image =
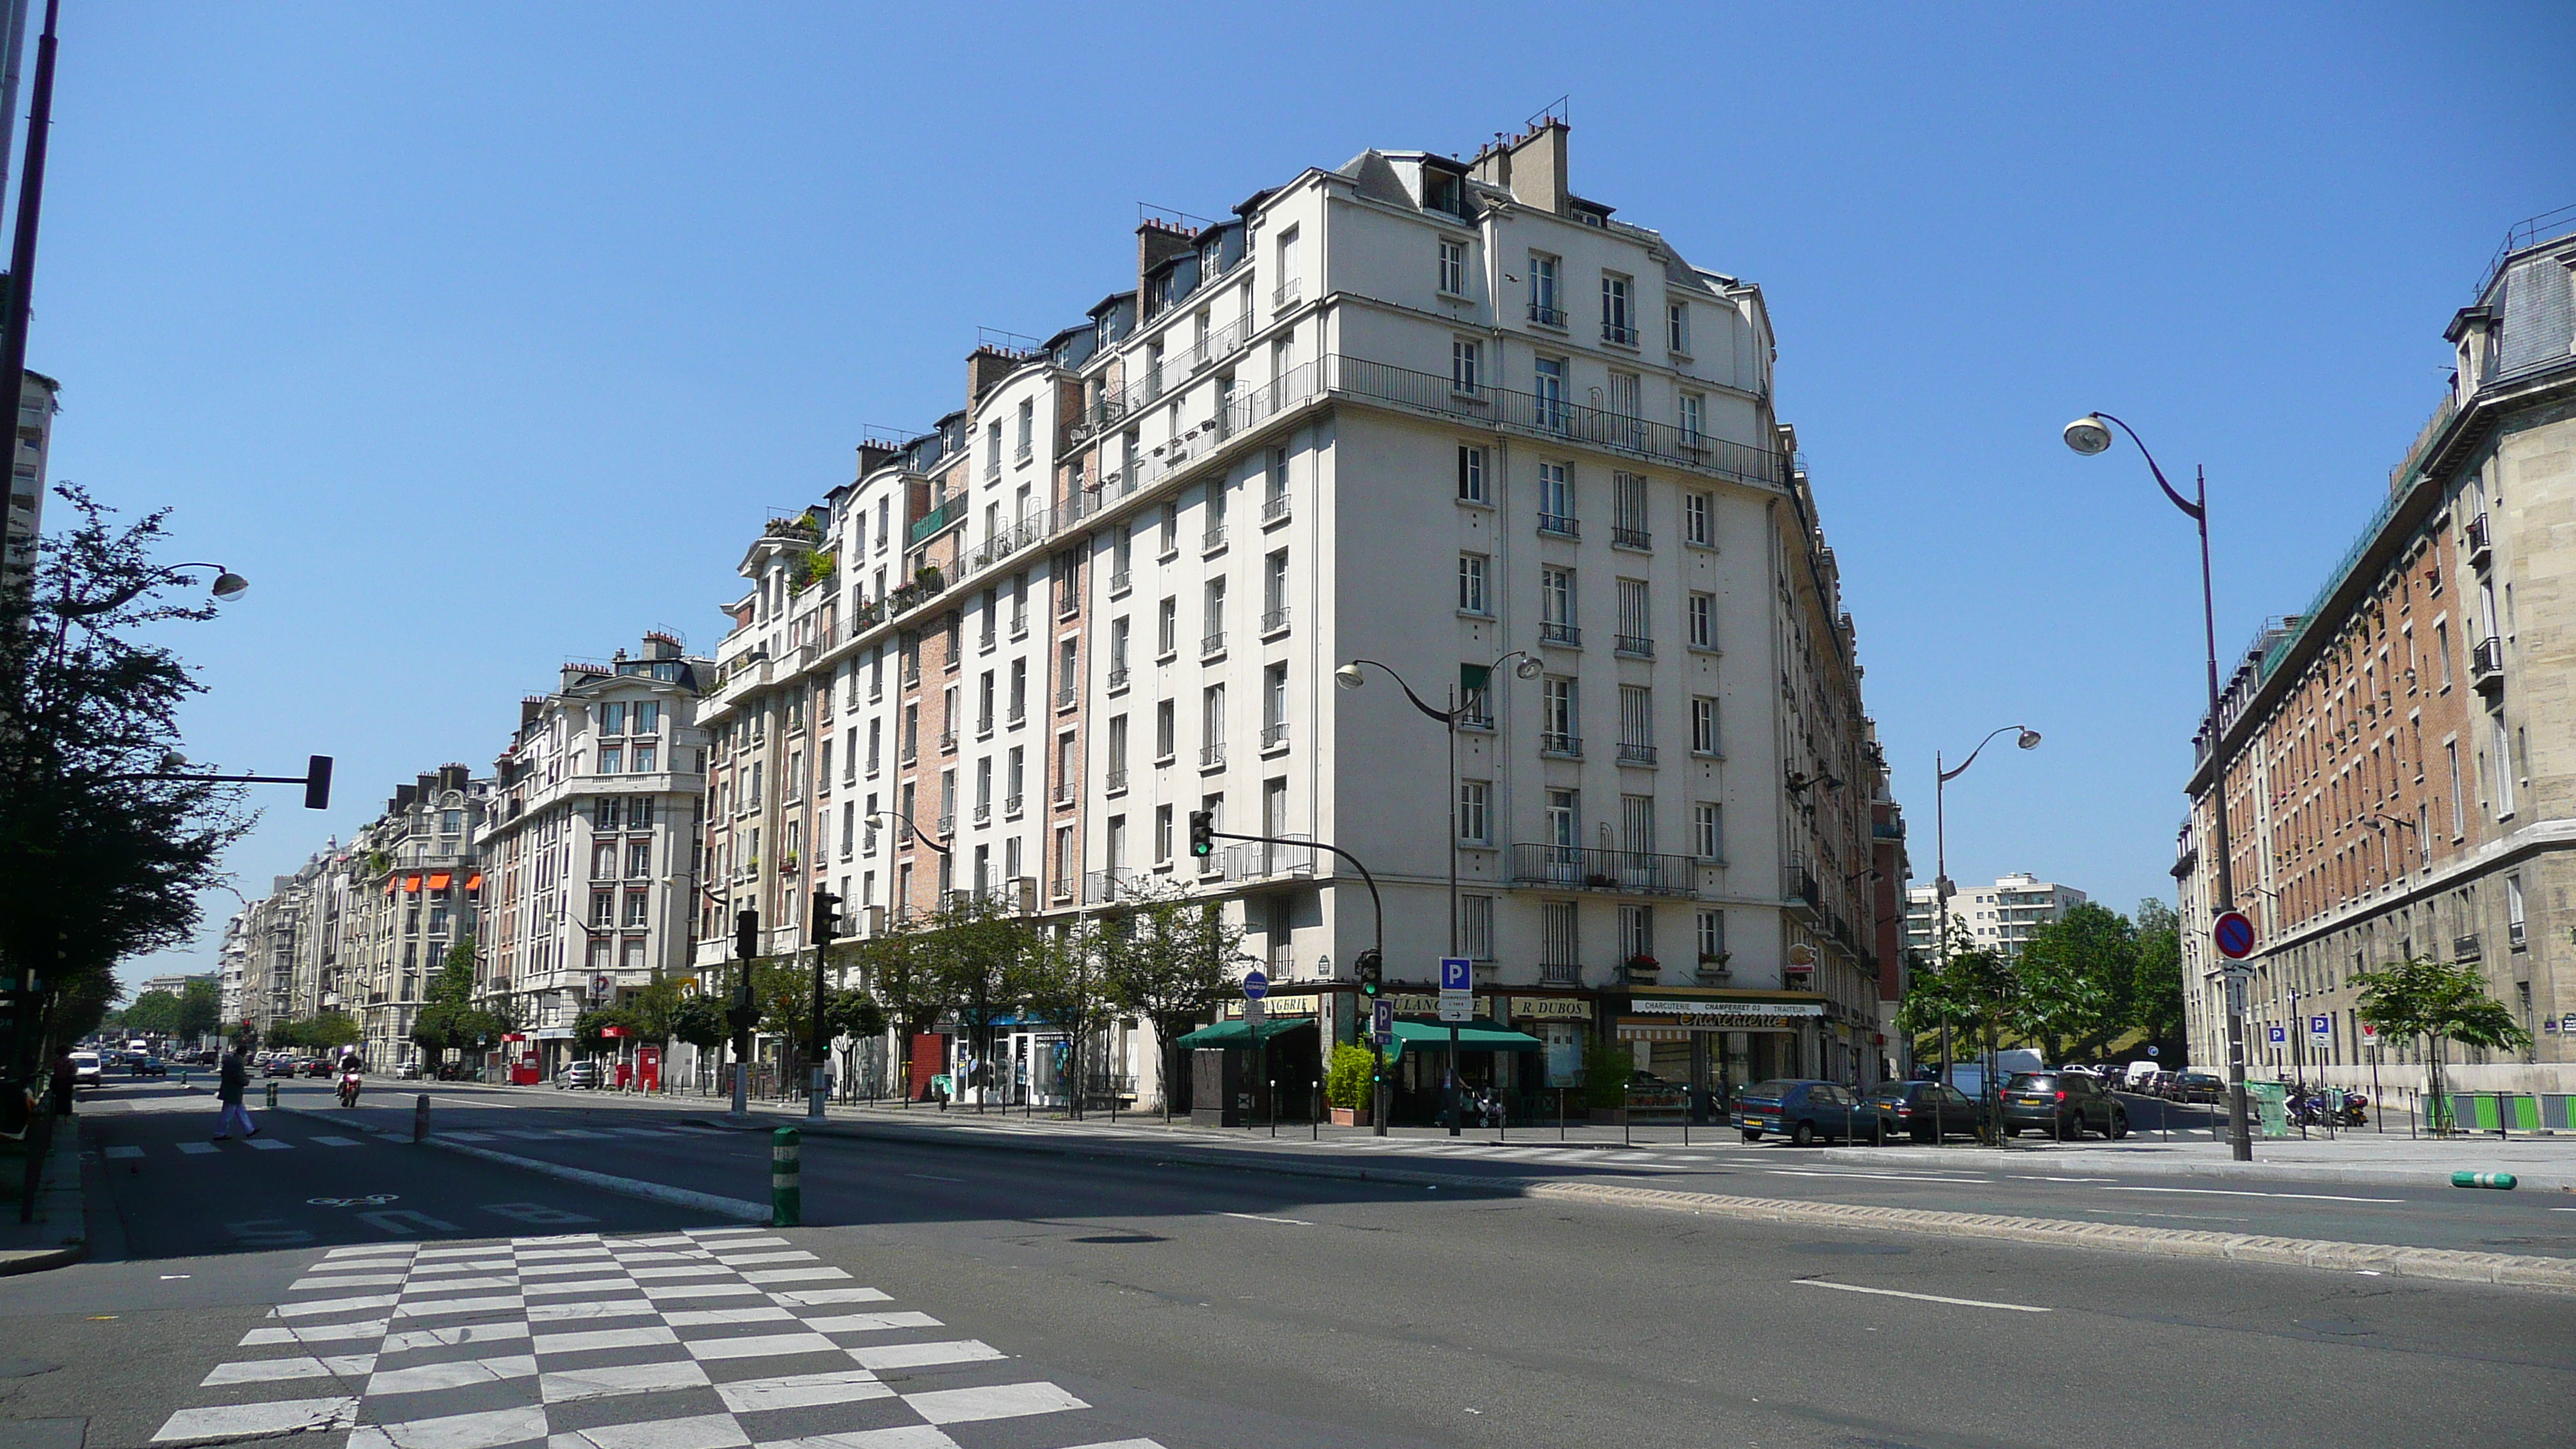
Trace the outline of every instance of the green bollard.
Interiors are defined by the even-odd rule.
[[[279,1088],[277,1082],[269,1079],[265,1084],[265,1105],[271,1109],[275,1109],[278,1105]]]
[[[773,1133],[772,1168],[772,1227],[793,1227],[801,1224],[801,1194],[800,1177],[801,1133],[794,1127],[778,1127]]]
[[[2512,1190],[2517,1186],[2518,1178],[2512,1173],[2457,1171],[2451,1175],[2451,1186],[2462,1188],[2489,1188],[2503,1190]]]

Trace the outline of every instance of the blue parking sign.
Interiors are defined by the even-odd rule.
[[[2267,1040],[2273,1044],[2281,1044],[2287,1042],[2286,1027],[2279,1025],[2272,1025],[2267,1028]]]
[[[1439,986],[1442,991],[1471,991],[1473,987],[1472,962],[1470,958],[1446,957],[1439,960]]]

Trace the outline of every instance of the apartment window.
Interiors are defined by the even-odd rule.
[[[604,735],[621,735],[625,733],[626,704],[610,702],[599,705],[599,732]]]
[[[1567,427],[1567,417],[1564,405],[1567,365],[1563,359],[1539,357],[1533,363],[1533,422],[1538,427],[1559,431]]]
[[[1205,489],[1206,501],[1203,540],[1203,548],[1211,551],[1225,544],[1229,496],[1226,482],[1222,478],[1208,483]]]
[[[1457,563],[1457,609],[1463,613],[1483,615],[1490,613],[1487,592],[1487,555],[1462,552]]]
[[[1076,735],[1068,730],[1056,738],[1055,764],[1056,798],[1059,803],[1069,803],[1076,797],[1078,780],[1076,753]]]
[[[1576,578],[1574,569],[1543,566],[1540,571],[1541,642],[1565,644],[1579,644],[1579,633],[1574,625],[1576,594]]]
[[[1702,860],[1711,862],[1722,857],[1722,843],[1720,827],[1720,805],[1713,803],[1696,803],[1693,807],[1693,834],[1695,855]]]
[[[1461,780],[1457,805],[1457,835],[1460,843],[1481,845],[1491,841],[1489,813],[1490,782],[1475,780]]]
[[[597,880],[615,879],[617,875],[617,853],[615,841],[605,841],[594,844],[591,877]]]
[[[957,687],[952,685],[942,690],[940,748],[945,751],[954,749],[962,715],[961,703]]]
[[[1133,537],[1129,528],[1121,526],[1112,537],[1112,568],[1110,587],[1113,594],[1125,592],[1130,587]]]
[[[1287,515],[1289,498],[1288,449],[1284,447],[1270,449],[1264,470],[1264,522],[1271,522],[1283,518]]]
[[[1015,659],[1010,666],[1007,719],[1015,726],[1025,719],[1028,670],[1026,659]]]
[[[621,828],[621,801],[616,797],[601,797],[594,802],[593,829],[601,831],[612,831]]]
[[[601,747],[598,752],[598,765],[597,772],[601,774],[613,774],[623,772],[624,760],[622,747],[610,745]]]
[[[591,925],[596,928],[611,928],[615,925],[614,916],[616,893],[608,890],[599,890],[591,892]]]
[[[1648,587],[1644,580],[1619,579],[1616,586],[1618,609],[1618,635],[1616,646],[1620,652],[1641,656],[1651,656],[1653,652]]]
[[[1542,682],[1542,726],[1541,747],[1543,751],[1565,754],[1579,754],[1581,747],[1578,722],[1576,679],[1565,676],[1548,676]]]
[[[987,478],[998,478],[1001,468],[1003,444],[1003,425],[998,419],[987,426],[987,453],[986,474]]]
[[[1224,578],[1220,577],[1206,582],[1203,588],[1203,625],[1202,654],[1212,654],[1225,648],[1225,615],[1227,584]]]
[[[1698,954],[1703,963],[1715,964],[1723,962],[1727,955],[1723,910],[1701,910],[1696,913],[1696,930]]]
[[[1288,627],[1288,551],[1280,550],[1268,555],[1265,564],[1262,633],[1266,636]]]
[[[1169,804],[1157,806],[1154,817],[1154,860],[1157,865],[1166,865],[1171,861],[1173,850],[1174,807]]]
[[[920,707],[917,703],[906,703],[903,710],[899,757],[901,762],[908,764],[915,760],[918,754]]]
[[[844,801],[841,807],[840,853],[843,859],[849,858],[856,842],[855,826],[856,816],[856,801]]]
[[[1159,658],[1168,659],[1177,654],[1177,597],[1166,597],[1159,603],[1157,618],[1157,653]]]
[[[1440,292],[1454,296],[1466,295],[1467,243],[1442,237],[1438,242],[1439,274],[1438,284]]]
[[[2453,667],[2449,642],[2447,620],[2436,623],[2434,631],[2435,639],[2435,651],[2441,666],[2441,685],[2444,690],[2451,689],[2453,682]]]
[[[1541,531],[1573,536],[1577,533],[1574,486],[1569,464],[1543,462],[1538,465],[1539,500],[1539,527]]]
[[[1715,595],[1705,592],[1693,592],[1688,596],[1686,618],[1688,643],[1692,649],[1711,650],[1715,649],[1714,611]]]
[[[1642,549],[1651,547],[1647,480],[1639,475],[1620,472],[1613,474],[1613,546]]]
[[[2508,875],[2505,880],[2508,927],[2508,939],[2511,949],[2522,950],[2527,947],[2526,906],[2523,886],[2519,875]]]
[[[1461,444],[1457,451],[1457,497],[1459,501],[1480,504],[1489,503],[1485,477],[1485,450],[1481,447]]]
[[[1202,747],[1199,761],[1204,769],[1225,764],[1225,686],[1221,683],[1205,687],[1202,697]]]
[[[995,728],[996,676],[992,670],[981,672],[978,683],[977,732],[979,736],[989,736]]]
[[[1159,516],[1158,542],[1160,555],[1167,560],[1178,553],[1179,507],[1177,503],[1167,501],[1161,507]]]
[[[1488,961],[1494,959],[1492,924],[1493,897],[1480,895],[1462,895],[1459,900],[1459,945],[1462,953],[1472,959]]]
[[[1572,902],[1543,902],[1541,908],[1541,960],[1546,979],[1568,982],[1576,981],[1580,961],[1576,905]]]
[[[1687,303],[1672,300],[1667,307],[1667,335],[1668,349],[1673,352],[1687,355],[1689,351],[1689,308]]]
[[[1650,687],[1621,684],[1619,688],[1619,759],[1622,764],[1643,765],[1655,763],[1652,703],[1652,693]]]
[[[625,909],[623,923],[628,928],[643,928],[649,926],[649,891],[627,891],[624,896]],[[438,923],[434,921],[433,929],[437,928]]]
[[[1278,280],[1277,297],[1281,300],[1291,300],[1298,296],[1301,286],[1299,263],[1299,234],[1297,228],[1291,227],[1282,232],[1277,243],[1276,258]]]
[[[1631,278],[1617,274],[1604,272],[1601,279],[1602,334],[1604,342],[1634,346],[1637,338],[1632,302],[1633,283]]]
[[[1650,961],[1654,959],[1653,916],[1652,908],[1640,905],[1621,905],[1618,910],[1621,961],[1632,961],[1641,958]]]
[[[1549,844],[1563,848],[1580,847],[1580,824],[1579,793],[1573,790],[1549,789],[1546,796],[1545,827]]]
[[[1283,747],[1288,743],[1289,667],[1284,661],[1265,666],[1263,681],[1262,708],[1263,726],[1261,743],[1264,750]]]
[[[1027,624],[1028,575],[1024,572],[1014,575],[1010,585],[1010,631],[1013,638],[1025,636]]]
[[[1466,339],[1453,339],[1452,354],[1452,385],[1454,391],[1464,394],[1476,394],[1479,386],[1479,343]]]
[[[631,734],[658,734],[660,707],[658,703],[647,701],[634,703],[631,708]]]
[[[1696,755],[1713,756],[1719,752],[1719,731],[1718,701],[1715,697],[1695,696],[1691,702],[1692,734],[1692,750]]]
[[[1056,703],[1058,708],[1068,708],[1075,702],[1078,684],[1077,674],[1078,644],[1076,639],[1068,638],[1059,641],[1057,664],[1057,684]]]
[[[1069,896],[1072,891],[1076,866],[1074,829],[1070,826],[1058,826],[1054,832],[1051,871],[1054,894],[1060,897]]]
[[[993,762],[990,757],[982,757],[976,763],[974,806],[976,823],[980,825],[989,822],[991,816],[994,779]]]
[[[1621,842],[1624,849],[1635,854],[1650,854],[1656,851],[1655,801],[1651,795],[1621,795]]]
[[[628,813],[628,826],[634,829],[648,829],[654,824],[655,800],[650,796],[638,796],[630,799]]]
[[[1685,392],[1679,395],[1677,407],[1677,429],[1685,446],[1695,448],[1701,445],[1705,428],[1705,400],[1701,394]]]
[[[1556,257],[1532,251],[1528,260],[1530,320],[1551,326],[1563,326],[1563,318],[1559,308],[1559,263]]]
[[[1107,687],[1113,691],[1124,688],[1128,681],[1130,629],[1130,621],[1123,617],[1111,621]]]
[[[1115,791],[1125,789],[1128,764],[1129,717],[1123,714],[1112,717],[1109,723],[1107,735],[1106,788]]]
[[[1156,758],[1158,763],[1167,763],[1176,755],[1176,706],[1174,701],[1167,699],[1158,702],[1156,708]]]
[[[2512,816],[2516,810],[2514,767],[2508,733],[2502,712],[2490,713],[2492,769],[2496,816],[2500,818]]]
[[[978,608],[978,644],[980,649],[989,650],[996,647],[999,621],[998,600],[998,590],[987,588],[981,592]]]
[[[1016,455],[1019,460],[1026,460],[1032,456],[1034,437],[1034,417],[1033,400],[1024,400],[1018,405],[1017,418],[1017,440]]]
[[[1006,814],[1016,815],[1020,812],[1024,795],[1025,779],[1025,747],[1013,746],[1008,752],[1006,758],[1004,784],[1004,807]]]
[[[1684,540],[1687,546],[1706,548],[1714,547],[1713,518],[1713,496],[1705,492],[1688,492],[1683,495]]]
[[[626,876],[630,879],[647,879],[651,876],[652,846],[650,840],[635,840],[628,844]]]

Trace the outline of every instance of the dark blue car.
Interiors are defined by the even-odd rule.
[[[1837,1084],[1823,1080],[1785,1079],[1761,1082],[1744,1090],[1738,1119],[1745,1142],[1759,1141],[1766,1132],[1785,1135],[1802,1147],[1824,1137],[1854,1142],[1878,1141],[1882,1122],[1874,1106]]]

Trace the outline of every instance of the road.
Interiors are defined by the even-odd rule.
[[[321,1429],[321,1449],[688,1449],[795,1443],[806,1449],[1437,1445],[2189,1446],[2560,1442],[2576,1386],[2576,1320],[2563,1296],[2410,1280],[2192,1263],[1994,1242],[1801,1229],[1394,1184],[1212,1170],[1168,1156],[978,1150],[890,1134],[807,1138],[807,1227],[767,1233],[287,1113],[260,1115],[284,1147],[177,1151],[207,1120],[190,1108],[89,1116],[95,1220],[111,1215],[123,1234],[106,1261],[0,1282],[15,1357],[54,1369],[1,1381],[0,1419],[86,1421],[86,1445],[200,1442],[291,1411],[396,1429]],[[526,1094],[435,1093],[441,1130],[487,1133],[492,1148],[730,1196],[759,1196],[767,1138],[686,1125],[698,1113]],[[1593,1169],[1773,1194],[1881,1191],[2079,1205],[2096,1184],[1792,1178],[1787,1154],[1736,1146],[1711,1160]],[[2284,1212],[2486,1231],[2442,1212],[2547,1211],[2547,1203],[2283,1204]],[[1566,1171],[1577,1164],[1488,1161],[1436,1153],[1444,1171]],[[388,1105],[346,1118],[407,1129],[408,1112]],[[292,1342],[278,1330],[337,1327],[342,1336]],[[592,1222],[525,1220],[530,1207]]]

